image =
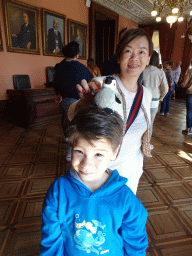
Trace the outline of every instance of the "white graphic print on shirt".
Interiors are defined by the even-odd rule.
[[[102,223],[96,220],[92,220],[91,222],[86,222],[85,220],[81,221],[79,216],[80,215],[76,214],[75,227],[74,242],[75,240],[76,245],[75,245],[77,249],[86,251],[86,253],[96,252],[96,255],[102,255],[110,252],[110,251],[105,249],[101,246],[105,243],[105,235],[104,230],[106,225],[102,225]]]

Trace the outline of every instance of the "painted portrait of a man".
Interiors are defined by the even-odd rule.
[[[29,49],[36,49],[36,35],[35,31],[34,26],[30,24],[29,16],[27,12],[26,11],[22,13],[23,24],[21,25],[19,33],[11,35],[12,39],[12,46],[15,47]]]
[[[6,0],[5,3],[5,14],[6,32],[6,36],[8,47],[8,51],[23,53],[40,54],[39,45],[38,26],[39,28],[39,8],[23,3],[10,0]]]
[[[48,29],[47,40],[47,52],[51,52],[52,53],[57,54],[62,52],[63,44],[63,40],[61,32],[63,32],[62,30],[60,33],[59,23],[59,19],[54,18],[53,21],[53,27]]]
[[[63,53],[62,52],[63,46],[65,43],[65,31],[66,19],[65,15],[58,13],[45,9],[43,9],[43,30],[42,28],[43,36],[43,54],[45,55],[63,57]]]

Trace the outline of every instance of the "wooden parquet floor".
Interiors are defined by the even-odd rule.
[[[41,235],[40,231],[41,225],[41,214],[43,199],[50,184],[68,168],[69,164],[65,162],[65,145],[60,122],[52,124],[39,126],[34,127],[28,130],[1,121],[0,132],[0,255],[5,256],[35,256],[39,254]],[[139,184],[137,195],[148,211],[149,215],[147,225],[147,229],[149,241],[149,246],[147,252],[147,256],[192,256],[192,138],[181,133],[182,129],[185,129],[186,115],[185,103],[176,100],[171,102],[170,114],[168,117],[157,115],[154,125],[154,130],[151,144],[155,145],[152,152],[153,158],[144,158],[144,172]]]

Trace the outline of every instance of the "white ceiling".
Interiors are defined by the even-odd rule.
[[[153,9],[153,0],[93,0],[96,2],[112,10],[117,13],[122,15],[141,25],[155,23],[155,18],[151,16],[151,12]],[[184,8],[184,16],[188,16],[189,18],[189,11],[192,10],[192,5]],[[164,20],[163,18],[162,21],[165,21],[165,19],[166,14],[170,12],[170,10],[167,6],[162,13],[162,16],[164,16]]]

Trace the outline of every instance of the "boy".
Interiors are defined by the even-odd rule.
[[[69,140],[72,144],[72,166],[64,176],[56,180],[50,188],[45,199],[42,216],[43,220],[41,248],[41,256],[47,255],[61,256],[59,255],[72,256],[95,256],[99,255],[114,256],[142,256],[147,254],[145,252],[148,245],[147,236],[145,226],[147,219],[147,211],[133,193],[126,185],[127,179],[120,176],[116,170],[112,171],[107,168],[110,161],[115,159],[123,136],[123,122],[120,116],[116,113],[109,114],[99,107],[90,105],[89,107],[79,110],[72,121],[69,130]]]

